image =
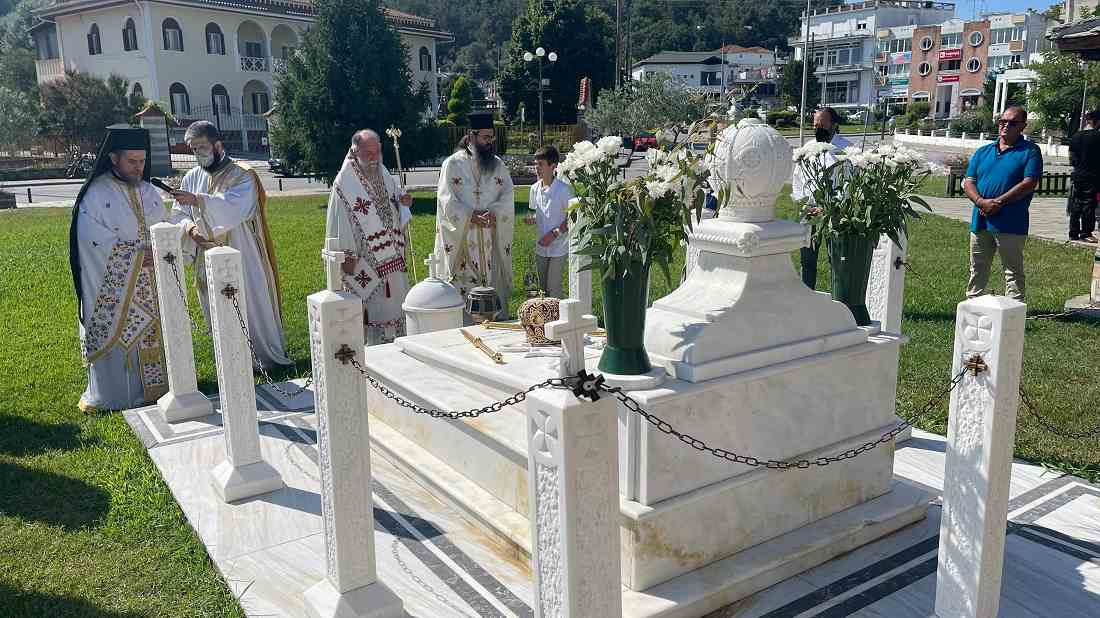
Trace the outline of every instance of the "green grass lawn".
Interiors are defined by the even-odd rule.
[[[85,417],[74,407],[86,380],[78,354],[75,307],[67,261],[68,211],[27,209],[0,212],[0,337],[6,348],[0,359],[0,581],[0,615],[40,617],[243,616],[149,459],[119,414]],[[948,379],[956,303],[961,300],[967,269],[967,233],[964,224],[938,217],[926,217],[912,227],[911,260],[917,274],[907,277],[904,331],[912,340],[903,348],[898,388],[899,414],[913,414]],[[1078,320],[1028,322],[1023,379],[1039,406],[1061,425],[1079,430],[1099,423],[1097,369],[1100,365],[1099,326]],[[323,272],[318,254],[324,231],[324,197],[273,199],[271,217],[283,281],[288,346],[297,366],[284,375],[309,372],[304,298],[322,286]],[[1059,311],[1066,298],[1085,292],[1092,261],[1090,251],[1034,240],[1027,247],[1030,313]],[[1092,478],[1100,477],[1100,449],[1097,441],[1069,441],[1045,433],[1021,411],[1016,454]],[[418,193],[414,221],[414,246],[421,259],[430,251],[434,224],[434,196]],[[516,225],[514,303],[523,298],[522,278],[531,258],[532,229]],[[195,340],[201,389],[212,391],[216,382],[210,341],[201,336]],[[943,434],[947,409],[945,403],[920,427]],[[654,273],[653,298],[664,295],[671,288],[660,273]],[[793,217],[793,205],[783,197],[780,215]],[[526,211],[526,192],[519,191],[517,211]],[[828,285],[824,256],[819,280]]]

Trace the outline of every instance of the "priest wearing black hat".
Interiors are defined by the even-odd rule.
[[[486,112],[470,113],[470,129],[454,153],[443,162],[438,183],[435,255],[444,257],[440,276],[456,285],[464,299],[474,287],[493,287],[500,299],[502,310],[501,319],[507,316],[512,284],[511,250],[514,227],[514,188],[509,171],[494,151],[495,133],[491,114]]]
[[[149,227],[168,218],[158,191],[149,182],[149,136],[147,130],[116,125],[110,127],[99,151],[94,170],[79,192],[74,206],[70,234],[70,261],[77,300],[82,357],[88,369],[88,385],[77,405],[85,412],[125,409],[155,401],[168,390],[153,266]]]

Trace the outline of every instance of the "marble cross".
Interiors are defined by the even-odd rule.
[[[561,362],[559,366],[559,377],[565,377],[574,376],[585,368],[584,355],[584,334],[595,331],[597,324],[597,318],[592,315],[581,315],[580,301],[573,299],[565,299],[559,302],[559,320],[546,323],[545,328],[546,338],[553,340],[561,340],[563,353]]]
[[[440,270],[444,260],[435,252],[429,254],[424,263],[428,266],[429,272],[428,274],[429,278],[440,278]]]
[[[326,238],[325,247],[321,253],[322,258],[326,266],[326,285],[328,290],[340,293],[343,289],[342,278],[342,267],[346,254],[338,249],[338,239],[334,238]]]

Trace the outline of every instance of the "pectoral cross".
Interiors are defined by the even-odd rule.
[[[325,247],[321,252],[322,259],[325,263],[326,275],[326,286],[329,291],[340,292],[343,290],[342,278],[342,265],[346,256],[345,252],[339,250],[339,242],[337,238],[326,238]]]
[[[575,376],[581,371],[585,369],[584,354],[584,334],[596,331],[597,318],[592,315],[581,315],[580,301],[573,299],[566,299],[559,302],[560,319],[545,324],[545,332],[548,339],[561,341],[563,354],[559,367],[559,377],[568,377]]]

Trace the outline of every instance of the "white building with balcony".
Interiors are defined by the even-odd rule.
[[[59,0],[35,12],[41,21],[32,30],[38,56],[36,67],[39,84],[64,76],[65,70],[76,70],[105,78],[116,73],[129,81],[131,90],[147,99],[166,102],[183,127],[198,119],[213,121],[226,133],[228,145],[235,150],[261,150],[266,140],[267,123],[263,115],[273,106],[274,76],[285,71],[287,59],[295,52],[314,20],[313,4],[306,0],[148,0],[129,2],[114,0]],[[437,44],[453,41],[451,34],[437,30],[435,21],[385,8],[385,17],[397,30],[410,53],[408,60],[415,86],[427,82],[432,102],[430,111],[438,110]],[[174,135],[173,142],[179,142],[182,135]]]
[[[660,73],[670,75],[687,89],[715,96],[749,96],[763,102],[774,101],[779,70],[779,62],[773,51],[758,47],[747,48],[735,45],[728,45],[715,51],[697,52],[664,51],[637,62],[631,68],[632,79],[641,79],[648,75]]]
[[[808,57],[814,62],[815,74],[822,87],[822,101],[809,101],[808,105],[825,104],[839,109],[861,107],[876,104],[882,83],[874,63],[878,48],[876,33],[880,29],[941,23],[954,17],[955,4],[922,0],[871,0],[866,2],[844,4],[812,10],[809,15],[803,13],[799,37],[789,38],[789,44],[795,48],[795,58],[800,60]]]

